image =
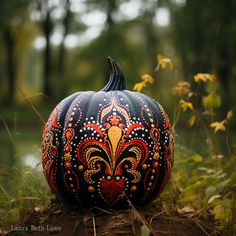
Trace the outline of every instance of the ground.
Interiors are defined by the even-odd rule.
[[[191,211],[189,212],[182,212],[178,211],[170,212],[163,211],[158,207],[152,204],[146,206],[141,208],[136,208],[130,205],[129,209],[117,210],[110,210],[99,209],[85,210],[59,204],[59,205],[50,206],[48,209],[42,212],[38,209],[36,209],[29,215],[23,221],[16,229],[8,233],[7,235],[29,235],[36,236],[47,235],[68,236],[72,235],[79,236],[132,236],[148,236],[152,235],[163,236],[192,236],[221,235],[215,231],[214,219],[205,213]]]

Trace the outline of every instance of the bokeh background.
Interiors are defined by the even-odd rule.
[[[0,0],[0,159],[0,164],[4,166],[15,167],[19,170],[26,165],[36,168],[41,175],[40,156],[40,146],[43,124],[37,112],[46,121],[54,106],[65,97],[76,91],[89,90],[97,91],[102,88],[108,79],[109,73],[106,58],[111,55],[121,66],[127,82],[127,89],[132,90],[135,83],[139,82],[142,75],[148,73],[155,79],[155,83],[146,87],[141,91],[156,99],[163,105],[173,122],[176,104],[171,88],[180,80],[188,81],[192,83],[194,75],[198,73],[207,73],[214,74],[217,78],[217,93],[221,101],[221,106],[217,107],[214,120],[223,120],[230,109],[235,113],[236,63],[236,1],[232,0],[222,1],[200,0],[50,0]],[[189,127],[183,118],[176,127],[176,139],[178,143],[189,148],[203,156],[209,154],[208,145],[203,126]],[[155,71],[158,53],[171,59],[174,68]],[[233,116],[230,128],[230,147],[233,153],[235,149],[235,120]],[[227,151],[224,134],[219,134],[217,145],[222,146],[216,154],[225,155]],[[1,185],[4,191],[11,188],[10,183],[5,178]],[[6,172],[0,172],[3,177]],[[15,184],[12,188],[17,188]]]
[[[19,141],[20,152],[24,152],[27,157],[34,150],[35,140],[39,141],[41,137],[41,123],[32,110],[28,100],[32,102],[45,121],[53,107],[66,96],[76,91],[89,90],[98,90],[103,87],[108,78],[108,66],[106,60],[107,56],[112,56],[117,60],[123,69],[127,83],[127,88],[131,90],[143,74],[148,73],[155,78],[155,83],[142,91],[155,98],[164,106],[172,120],[174,111],[173,97],[169,88],[179,80],[191,81],[196,73],[212,73],[217,76],[219,83],[218,89],[222,100],[222,105],[218,111],[219,120],[223,118],[228,110],[235,110],[236,66],[236,14],[236,2],[232,0],[225,1],[175,0],[99,0],[0,0],[0,113],[6,124],[1,120],[0,131],[1,148],[0,150],[1,162],[12,164],[15,160],[13,144],[5,126],[7,125],[15,141]],[[157,54],[162,54],[170,58],[175,66],[173,71],[155,72]],[[187,127],[183,124],[180,130],[186,133]]]

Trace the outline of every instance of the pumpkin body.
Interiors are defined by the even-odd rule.
[[[58,104],[50,116],[43,133],[42,154],[42,161],[44,174],[53,192],[71,203],[76,203],[83,207],[109,207],[120,208],[125,206],[128,198],[135,205],[141,205],[152,199],[163,190],[170,177],[174,158],[174,141],[168,117],[162,107],[152,99],[143,94],[126,90],[117,89],[117,86],[124,87],[123,76],[118,65],[109,57],[112,73],[108,85],[100,92],[78,92],[66,98]]]

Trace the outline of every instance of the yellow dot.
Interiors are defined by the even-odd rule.
[[[148,112],[148,116],[151,116],[150,112],[149,114]]]
[[[71,116],[69,120],[72,121],[73,120],[73,116],[72,118]]]
[[[70,184],[70,187],[74,187],[74,185],[72,184]]]
[[[132,192],[135,192],[137,190],[137,186],[132,186],[131,189]]]
[[[154,169],[153,168],[152,173],[155,173],[157,171]]]
[[[65,159],[68,160],[70,160],[71,156],[71,154],[70,153],[66,153],[65,155]]]
[[[78,170],[82,171],[84,168],[82,165],[79,165],[78,168]]]
[[[150,122],[153,122],[154,121],[151,117],[150,120]]]
[[[151,124],[151,127],[154,128],[156,126],[153,124]]]
[[[159,157],[159,153],[155,153],[154,155],[154,159],[158,159]]]
[[[96,189],[92,186],[89,186],[88,189],[89,192],[94,192],[95,190]]]
[[[71,115],[74,115],[75,113],[76,112],[72,112]]]
[[[144,169],[148,168],[147,167],[147,164],[143,164],[142,167]]]
[[[72,123],[70,123],[69,122],[68,127],[72,127]]]
[[[152,180],[155,178],[152,174],[151,179]]]
[[[72,178],[70,176],[69,180],[72,181]]]

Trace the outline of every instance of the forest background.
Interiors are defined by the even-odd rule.
[[[208,210],[219,224],[219,228],[225,232],[233,232],[235,228],[235,190],[236,186],[235,161],[236,127],[235,116],[236,106],[235,99],[236,77],[236,2],[232,0],[223,1],[199,0],[63,0],[0,0],[0,193],[0,222],[1,229],[18,220],[30,208],[38,206],[43,209],[51,197],[48,187],[42,175],[40,160],[41,156],[40,149],[43,124],[56,104],[65,97],[77,91],[100,90],[108,79],[108,66],[106,60],[107,56],[111,56],[119,62],[125,75],[128,90],[138,90],[154,98],[161,103],[167,112],[174,127],[176,143],[176,163],[171,184],[163,194],[163,198],[169,198],[164,207],[181,209],[185,211]]]

